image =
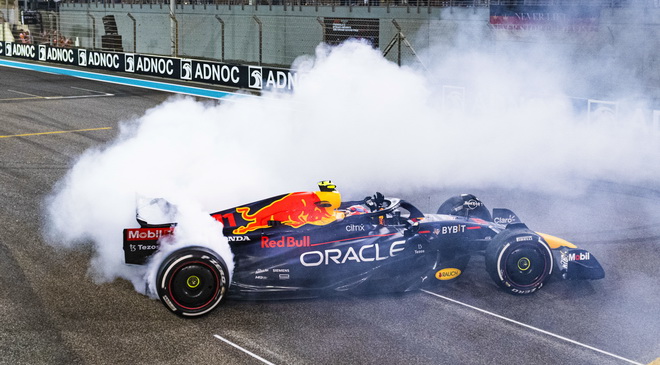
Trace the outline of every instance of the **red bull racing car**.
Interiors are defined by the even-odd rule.
[[[559,238],[531,230],[509,209],[495,209],[491,212],[475,196],[468,194],[452,197],[440,206],[436,214],[425,214],[407,201],[396,198],[387,198],[378,193],[361,201],[342,202],[339,194],[330,182],[321,182],[318,191],[289,193],[214,213],[210,216],[223,223],[223,230],[233,254],[235,266],[231,282],[226,263],[215,251],[206,247],[186,247],[170,253],[159,265],[155,285],[159,297],[166,308],[182,316],[198,316],[210,312],[227,296],[242,298],[291,298],[312,297],[334,292],[354,292],[358,293],[406,291],[457,279],[464,271],[472,254],[483,254],[489,276],[504,291],[518,296],[537,292],[553,274],[562,279],[599,279],[604,277],[604,271],[593,254]],[[139,228],[125,228],[123,240],[126,264],[144,264],[158,250],[163,238],[175,232],[177,223],[151,224],[138,216]]]

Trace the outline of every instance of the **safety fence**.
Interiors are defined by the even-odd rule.
[[[547,27],[542,32],[547,41],[576,44],[586,54],[605,48],[612,50],[610,58],[625,63],[639,75],[653,95],[659,95],[660,70],[657,66],[658,33],[657,16],[659,9],[631,11],[624,9],[589,7],[548,26],[548,20],[531,17],[519,20],[507,13],[512,9],[526,10],[527,4],[542,2],[492,0],[485,3],[491,7],[460,7],[441,9],[433,8],[433,13],[427,12],[425,7],[364,7],[344,8],[279,5],[239,5],[206,3],[201,5],[178,3],[171,9],[168,3],[65,3],[56,11],[41,11],[32,18],[21,12],[0,6],[0,41],[48,46],[58,48],[82,48],[96,51],[134,53],[203,60],[222,63],[287,68],[301,55],[313,55],[319,44],[337,44],[349,38],[358,38],[370,43],[392,61],[402,64],[422,64],[416,51],[427,49],[432,44],[450,48],[466,31],[488,39],[497,47],[510,42],[534,42],[539,27]],[[615,3],[611,1],[583,2],[610,5],[656,4],[656,2],[626,0]],[[644,44],[635,45],[628,34],[642,34]],[[544,4],[561,5],[562,1],[545,1]]]
[[[388,58],[399,63],[416,62],[413,46],[406,38],[419,30],[422,21],[411,19],[400,19],[350,18],[338,16],[300,16],[278,13],[257,14],[249,11],[238,11],[227,14],[226,8],[219,11],[187,9],[172,13],[157,5],[138,8],[87,7],[79,5],[70,10],[57,12],[40,12],[40,22],[3,27],[0,33],[0,41],[34,44],[44,44],[55,47],[74,48],[162,55],[212,60],[222,62],[288,67],[298,57],[305,54],[313,54],[320,43],[338,44],[350,38],[362,39],[383,50],[387,49]]]
[[[118,4],[172,4],[176,6],[189,5],[213,5],[246,6],[272,5],[280,6],[399,6],[464,7],[487,7],[493,5],[518,6],[567,6],[571,7],[588,6],[611,7],[660,7],[660,0],[64,0],[57,2],[50,0],[40,0],[38,7],[45,9],[55,7],[59,4],[74,3],[98,3],[107,5]]]

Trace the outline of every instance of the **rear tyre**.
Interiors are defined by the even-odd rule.
[[[486,270],[495,283],[509,293],[517,295],[531,294],[541,288],[551,276],[553,267],[553,256],[549,246],[540,236],[526,229],[515,229],[502,231],[491,241],[486,250]]]
[[[209,249],[200,247],[193,247],[179,250],[170,254],[159,267],[156,284],[158,296],[166,308],[180,316],[191,317],[204,315],[213,310],[221,301],[224,297],[229,285],[229,275],[224,261]]]

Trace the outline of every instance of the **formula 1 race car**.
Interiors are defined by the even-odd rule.
[[[378,193],[361,201],[342,201],[332,182],[319,182],[319,191],[290,193],[214,213],[210,216],[223,223],[223,232],[234,256],[235,266],[231,283],[226,263],[214,250],[202,246],[182,248],[171,253],[159,264],[155,284],[158,295],[165,307],[181,316],[198,316],[210,312],[228,295],[240,298],[291,298],[312,297],[331,292],[383,292],[408,291],[458,278],[465,269],[471,256],[476,253],[485,254],[486,269],[494,282],[506,292],[518,295],[530,294],[540,289],[553,274],[563,279],[599,279],[604,277],[604,272],[594,255],[560,238],[532,231],[509,209],[494,209],[492,213],[475,196],[468,194],[452,197],[440,206],[436,214],[425,214],[408,202],[397,198],[387,198]],[[146,264],[150,256],[158,250],[164,236],[171,235],[176,229],[176,223],[151,224],[141,218],[138,211],[139,228],[124,229],[123,245],[126,264]]]

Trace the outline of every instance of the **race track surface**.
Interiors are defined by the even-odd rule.
[[[126,280],[96,284],[88,274],[91,249],[60,250],[45,244],[42,234],[44,199],[83,151],[110,141],[118,134],[118,123],[136,117],[167,99],[169,94],[28,71],[0,68],[0,232],[0,364],[263,364],[605,364],[650,363],[660,356],[660,191],[609,183],[595,183],[585,196],[553,200],[530,193],[509,195],[505,192],[475,192],[490,208],[502,205],[513,208],[530,225],[571,240],[594,253],[606,270],[606,279],[592,282],[552,282],[533,296],[517,297],[500,292],[485,272],[483,258],[475,257],[458,281],[424,291],[398,295],[337,297],[308,300],[243,302],[229,300],[209,316],[187,321],[169,313],[159,302],[138,294]],[[463,191],[407,198],[427,210],[433,210],[448,196]]]

